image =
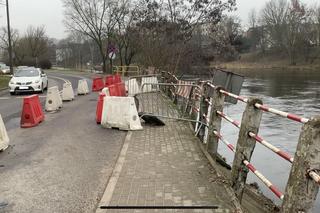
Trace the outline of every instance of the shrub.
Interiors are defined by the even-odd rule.
[[[41,69],[51,69],[52,65],[52,64],[49,59],[42,59],[44,60],[40,60],[39,65]]]

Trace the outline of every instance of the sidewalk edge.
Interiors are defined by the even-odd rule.
[[[217,166],[214,160],[211,156],[206,150],[204,146],[201,142],[202,141],[198,140],[198,144],[202,152],[205,156],[209,162],[212,168],[214,168],[217,175],[221,177],[224,175],[221,175],[217,169]],[[240,203],[236,197],[236,196],[229,187],[227,187],[224,183],[223,186],[226,190],[229,195],[231,200],[232,200],[233,205],[235,206],[236,210],[237,213],[241,213],[244,212],[242,207]],[[191,129],[193,130],[191,123],[189,123]]]
[[[112,197],[114,191],[125,161],[127,151],[131,140],[132,132],[130,131],[128,131],[127,136],[126,134],[125,140],[123,145],[116,163],[111,175],[108,181],[106,188],[100,201],[97,207],[95,212],[98,213],[104,212],[107,210],[104,210],[100,209],[100,206],[107,206],[110,204]]]

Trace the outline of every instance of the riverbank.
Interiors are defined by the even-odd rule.
[[[241,54],[240,60],[229,62],[222,62],[212,63],[211,66],[242,73],[255,72],[260,70],[264,72],[266,71],[271,72],[314,72],[320,70],[320,61],[315,59],[312,63],[310,62],[306,62],[302,59],[296,60],[298,61],[296,65],[290,65],[289,60],[284,57],[280,55],[270,55],[264,56],[260,54],[251,53],[247,54]]]

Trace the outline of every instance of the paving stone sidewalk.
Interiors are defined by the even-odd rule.
[[[234,212],[235,208],[223,185],[223,180],[218,177],[201,151],[198,140],[193,134],[188,123],[179,121],[169,120],[165,120],[166,124],[164,127],[160,127],[144,126],[144,131],[137,131],[133,132],[126,155],[124,164],[118,180],[112,195],[110,206],[122,206],[126,205],[141,206],[152,206],[156,205],[165,206],[206,206],[219,205],[219,210],[117,210],[109,210],[106,212]]]

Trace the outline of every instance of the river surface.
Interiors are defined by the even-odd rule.
[[[246,78],[240,95],[247,96],[251,96],[260,97],[266,105],[283,111],[290,112],[308,118],[316,115],[320,115],[320,72],[308,73],[298,72],[300,73],[280,73],[263,71],[265,72],[252,72],[249,74],[245,74]],[[263,116],[259,133],[262,137],[272,144],[294,156],[302,124],[278,116],[270,113],[264,113]],[[283,192],[285,192],[285,188],[291,168],[291,164],[257,142],[251,161],[255,167]],[[246,105],[240,102],[236,105],[228,105],[224,110],[225,113],[236,120],[241,121],[241,117]],[[232,143],[236,144],[238,133],[238,129],[223,120],[222,134]],[[281,202],[254,174],[250,173],[247,183],[257,182],[264,194],[278,204],[282,203]],[[234,154],[225,147],[221,142],[219,145],[219,153],[226,157],[228,163],[232,164]],[[314,212],[320,212],[320,197],[319,195],[314,208]]]

